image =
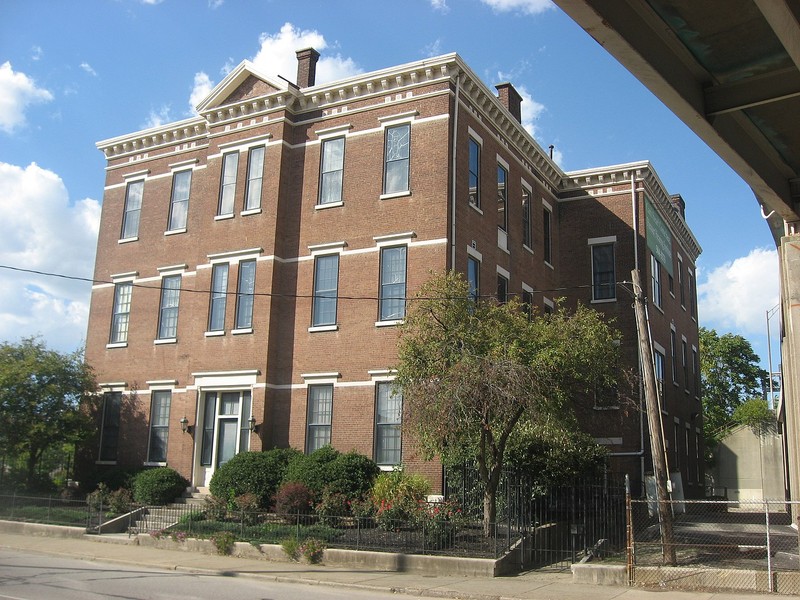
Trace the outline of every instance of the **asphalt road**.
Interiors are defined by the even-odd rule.
[[[239,600],[374,600],[397,599],[399,595],[310,585],[261,581],[238,577],[200,575],[140,567],[123,566],[95,561],[87,561],[0,549],[0,600],[97,600],[101,599],[124,600],[224,600],[229,598]],[[410,599],[419,597],[403,596]]]

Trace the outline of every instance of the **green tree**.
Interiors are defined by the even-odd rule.
[[[726,427],[735,422],[733,416],[736,409],[748,400],[762,395],[769,374],[758,365],[760,359],[754,352],[750,343],[742,336],[729,333],[720,336],[715,330],[701,327],[699,331],[700,351],[700,366],[702,386],[702,399],[705,443],[708,450],[715,448]]]
[[[413,429],[417,443],[428,458],[438,454],[447,465],[467,460],[475,461],[483,488],[484,528],[488,535],[496,516],[496,495],[510,437],[520,422],[541,420],[567,410],[574,393],[587,392],[593,385],[612,386],[616,378],[617,335],[596,311],[580,306],[572,314],[560,307],[554,314],[530,317],[516,299],[502,305],[493,300],[471,300],[467,283],[458,273],[433,276],[422,288],[413,302],[402,328],[398,349],[397,384],[403,392],[406,423]]]
[[[34,483],[36,468],[46,450],[57,445],[72,444],[82,439],[92,431],[92,424],[80,407],[80,402],[94,392],[95,384],[91,369],[84,361],[82,351],[66,354],[47,349],[44,343],[36,338],[27,338],[16,344],[0,343],[0,449],[4,456],[25,460],[26,480],[29,486]]]
[[[745,425],[760,433],[773,429],[777,426],[776,417],[774,411],[769,408],[766,400],[762,398],[752,398],[745,401],[734,409],[732,416],[732,421],[737,424]]]

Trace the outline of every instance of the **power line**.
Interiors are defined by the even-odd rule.
[[[48,277],[53,277],[75,281],[79,281],[94,284],[116,285],[114,281],[102,280],[31,269],[0,264],[0,269],[2,269]],[[297,299],[330,298],[332,296],[323,296],[319,294],[285,294],[269,292],[255,292],[246,296]],[[546,289],[535,289],[529,293],[550,294],[580,290],[591,289],[593,284],[586,284]],[[377,296],[354,296],[338,295],[334,297],[338,300],[359,300],[378,301],[384,299]],[[129,283],[135,288],[161,291],[161,286],[131,282]],[[207,289],[196,289],[181,287],[177,291],[188,293],[210,294],[213,290]],[[447,297],[425,297],[416,296],[403,298],[407,300],[418,300],[451,299]],[[614,284],[628,291],[626,284],[632,283],[628,281],[621,281]],[[226,291],[225,295],[238,296],[239,291]],[[509,296],[521,297],[521,293],[508,293]],[[495,296],[491,294],[478,296],[481,298],[490,298]]]

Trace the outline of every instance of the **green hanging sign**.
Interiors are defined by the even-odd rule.
[[[645,197],[645,216],[646,242],[649,249],[669,275],[673,277],[673,266],[672,235],[667,225],[658,213],[654,205],[650,202],[649,198]]]

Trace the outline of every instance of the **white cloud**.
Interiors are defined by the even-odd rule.
[[[209,8],[213,10],[218,8],[224,4],[224,0],[208,0],[208,4]]]
[[[745,335],[757,335],[765,332],[765,312],[779,302],[779,267],[776,249],[756,248],[746,255],[712,269],[698,286],[698,300],[700,321],[702,325],[720,330]]]
[[[0,66],[0,130],[11,133],[17,128],[25,125],[25,110],[33,103],[48,102],[54,99],[52,93],[43,88],[37,87],[33,79],[20,72],[14,72],[10,62],[7,61]]]
[[[446,0],[430,0],[431,5],[433,9],[442,13],[445,14],[449,11]]]
[[[25,168],[0,162],[0,266],[73,276],[91,279],[100,217],[100,202],[89,198],[70,204],[67,191],[59,176],[32,163]],[[14,341],[33,335],[41,335],[49,347],[63,351],[71,351],[82,345],[85,339],[89,305],[90,284],[61,277],[52,277],[0,267],[0,339]]]
[[[34,62],[40,60],[43,55],[43,50],[40,46],[36,45],[31,48],[32,53],[31,58]]]
[[[441,39],[437,39],[433,42],[424,47],[423,54],[427,57],[432,57],[437,56],[441,54]]]
[[[535,138],[537,134],[536,126],[536,122],[540,116],[546,109],[544,105],[536,101],[524,86],[516,88],[522,98],[521,109],[521,121],[524,128]]]
[[[151,109],[147,119],[141,128],[146,129],[154,127],[158,127],[173,120],[170,114],[170,105],[163,105],[157,109]]]
[[[85,72],[91,75],[96,77],[97,75],[96,71],[93,68],[90,64],[86,62],[81,62],[80,66]]]
[[[486,5],[498,12],[520,12],[531,15],[542,13],[555,7],[550,0],[480,0]]]
[[[202,72],[195,73],[193,88],[190,97],[189,103],[190,113],[194,114],[196,111],[196,106],[209,95],[215,84],[210,79],[206,73]]]
[[[339,54],[328,56],[321,52],[329,46],[323,35],[315,30],[298,30],[290,23],[286,23],[281,28],[279,32],[273,35],[262,34],[260,38],[260,48],[256,55],[251,59],[255,66],[266,74],[282,76],[294,82],[297,70],[296,50],[312,47],[321,53],[321,57],[317,64],[316,73],[316,83],[323,83],[340,79],[359,74],[361,70],[352,59],[343,57]]]

